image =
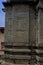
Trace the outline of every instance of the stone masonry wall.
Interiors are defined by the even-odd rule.
[[[29,16],[30,22],[30,41],[32,44],[32,42],[36,43],[36,22],[37,24],[36,18],[35,11],[31,6],[30,11],[30,18]]]
[[[7,8],[6,15],[6,20],[5,25],[6,23],[5,28],[8,28],[6,29],[5,30],[5,41],[8,42],[29,42],[29,6],[27,5],[14,5],[16,6]]]

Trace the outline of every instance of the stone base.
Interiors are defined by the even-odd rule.
[[[16,64],[4,62],[0,65],[31,65],[29,64]]]

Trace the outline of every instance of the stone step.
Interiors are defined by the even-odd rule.
[[[2,42],[2,46],[4,46],[8,47],[9,46],[10,47],[21,48],[19,47],[24,48],[22,47],[27,48],[31,49],[31,48],[35,49],[39,49],[43,50],[43,46],[35,46],[35,45],[31,47],[31,44],[24,42]]]
[[[5,63],[0,64],[3,65],[31,65],[29,64],[17,64],[9,63],[5,62]]]
[[[3,48],[4,51],[15,52],[32,52],[28,49],[13,49]]]
[[[6,63],[4,64],[0,64],[3,65],[31,65],[29,64],[13,64],[9,63],[11,64]],[[35,65],[37,65],[36,63]]]
[[[36,50],[37,53],[43,53],[43,50]]]
[[[27,63],[21,64],[17,64],[9,63],[6,62],[1,64],[2,65],[31,65],[29,64],[25,64]],[[37,65],[36,63],[35,65]]]
[[[1,57],[4,58],[15,59],[21,59],[19,60],[24,59],[30,60],[31,58],[31,56],[27,55],[13,55],[5,54]]]
[[[41,53],[39,53],[34,50],[30,51],[32,50],[26,49],[13,49],[3,48],[3,51],[6,51],[12,53],[10,52],[17,54],[21,53],[25,53],[26,54],[27,53],[29,55],[34,55],[43,56],[43,52]]]
[[[2,42],[2,45],[6,46],[4,45],[9,46],[29,46],[30,44],[26,42]]]

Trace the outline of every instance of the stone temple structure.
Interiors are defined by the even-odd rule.
[[[5,64],[3,65],[43,65],[43,0],[8,0],[5,2],[3,2],[3,4],[5,8],[2,10],[6,13],[5,18],[5,42],[2,43],[4,52],[4,55],[2,57],[5,62]]]

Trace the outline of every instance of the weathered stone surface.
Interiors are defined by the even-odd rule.
[[[10,42],[29,42],[29,6],[25,5],[21,5],[19,6],[19,5],[12,8],[9,7],[7,10],[9,11],[6,11],[6,16],[7,14],[6,18],[6,22],[5,35],[6,39],[5,37],[6,42],[10,41],[8,42],[12,41]],[[7,34],[7,35],[6,36],[6,34]]]
[[[26,64],[26,65],[30,63],[32,65],[33,64],[34,65],[40,62],[40,61],[38,61],[43,59],[43,57],[40,57],[39,59],[39,56],[41,56],[42,50],[42,48],[40,52],[38,47],[38,50],[36,46],[36,50],[35,48],[32,47],[36,45],[38,46],[39,44],[39,46],[42,45],[43,45],[43,8],[40,8],[43,7],[42,4],[43,6],[43,3],[39,3],[41,2],[39,0],[38,3],[39,1],[38,5],[37,3],[35,4],[34,5],[34,1],[32,0],[30,0],[28,1],[32,3],[30,4],[29,5],[25,3],[24,5],[23,2],[21,4],[17,4],[16,2],[16,6],[13,2],[6,2],[8,3],[5,2],[3,3],[6,8],[6,15],[5,22],[6,20],[5,25],[5,40],[6,44],[4,44],[4,50],[5,54],[4,57],[5,55],[4,59],[5,61],[11,63],[9,62],[13,63],[22,64]],[[31,55],[31,60],[29,60],[29,55],[29,53],[31,49],[31,54],[30,57]],[[31,43],[31,48],[30,50],[29,51],[28,45],[30,45]],[[38,11],[36,10],[36,6],[34,6],[37,4],[38,6]],[[21,44],[23,46],[27,46],[25,47],[20,48]],[[43,64],[41,61],[41,64],[42,65]],[[13,64],[9,64],[7,65],[11,65]],[[38,57],[38,58],[36,56],[39,55]],[[8,6],[8,7],[5,6],[9,5]],[[37,1],[35,0],[35,2]],[[31,4],[32,6],[30,6]],[[19,49],[18,47],[19,45]],[[14,55],[13,53],[14,51]],[[33,2],[33,5],[32,4]]]
[[[39,18],[39,44],[42,43],[43,43],[43,10],[41,9],[39,9],[39,14],[38,12]]]

